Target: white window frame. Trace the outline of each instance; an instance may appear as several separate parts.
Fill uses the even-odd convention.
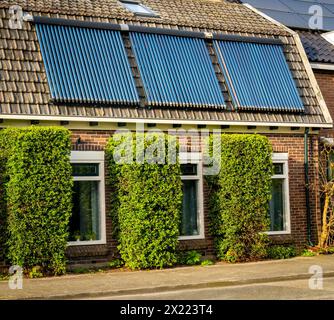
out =
[[[288,153],[273,153],[272,158],[273,164],[283,164],[283,174],[279,174],[279,175],[274,174],[271,179],[283,179],[283,193],[284,199],[283,197],[284,207],[284,224],[285,230],[281,231],[271,231],[265,232],[269,235],[278,235],[291,234],[291,230],[290,209],[289,188],[289,184]]]
[[[197,175],[191,175],[181,176],[181,180],[197,180],[197,184],[198,188],[197,193],[197,220],[199,231],[199,235],[179,236],[178,239],[181,240],[186,240],[205,239],[204,216],[203,188],[203,164],[202,157],[201,153],[187,152],[183,153],[180,153],[179,158],[180,164],[197,164]]]
[[[69,241],[67,246],[76,246],[95,245],[106,244],[106,225],[105,202],[105,194],[104,159],[104,151],[72,151],[71,154],[70,162],[74,164],[87,163],[93,163],[99,165],[99,176],[94,176],[90,177],[88,176],[78,177],[73,177],[74,181],[99,181],[99,213],[101,238],[101,240],[81,241]]]
[[[119,1],[125,9],[131,12],[136,15],[141,16],[154,17],[158,17],[158,15],[152,10],[138,1],[136,0],[119,0]],[[147,12],[141,12],[135,11],[131,9],[127,6],[128,4],[131,5],[136,5],[144,9]]]

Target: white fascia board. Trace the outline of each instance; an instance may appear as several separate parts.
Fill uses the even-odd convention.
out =
[[[310,64],[312,68],[312,69],[319,70],[327,70],[334,71],[334,64],[328,63],[310,63]]]
[[[266,127],[270,126],[287,127],[319,128],[333,128],[333,123],[307,123],[285,122],[264,122],[242,121],[230,121],[208,120],[190,120],[168,119],[157,119],[125,118],[109,118],[91,117],[59,116],[33,115],[0,115],[0,119],[21,120],[58,121],[87,122],[114,123],[122,122],[129,123],[140,123],[147,124],[145,123],[168,124],[174,124],[176,123],[184,125],[212,125],[216,126],[219,125],[242,126],[253,126]]]

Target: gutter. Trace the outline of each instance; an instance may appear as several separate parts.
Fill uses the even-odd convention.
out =
[[[311,219],[310,200],[309,179],[309,161],[308,157],[309,151],[308,145],[309,135],[309,128],[305,128],[304,139],[304,165],[305,185],[305,201],[307,217],[307,236],[308,244],[313,247],[313,244],[311,238]]]
[[[311,63],[311,67],[314,69],[319,70],[325,70],[334,71],[334,64],[330,63]]]
[[[197,125],[210,125],[217,126],[221,125],[238,126],[253,126],[266,127],[275,126],[287,128],[306,128],[304,127],[321,129],[322,128],[332,128],[332,124],[314,123],[283,122],[261,122],[243,121],[209,120],[197,120],[191,119],[187,120],[175,119],[176,118],[168,119],[144,118],[138,117],[137,118],[107,117],[72,116],[67,116],[31,115],[5,114],[0,114],[0,120],[21,120],[56,121],[86,122],[115,123],[121,122],[130,123],[145,123],[168,124]]]

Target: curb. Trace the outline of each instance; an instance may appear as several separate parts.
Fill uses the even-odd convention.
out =
[[[26,298],[22,298],[19,300],[70,300],[106,297],[116,297],[130,295],[135,295],[166,292],[182,290],[211,288],[230,287],[242,285],[259,284],[274,282],[309,279],[311,274],[307,273],[304,273],[302,274],[263,278],[259,278],[240,280],[206,282],[190,284],[178,285],[164,286],[130,289],[125,289],[95,292],[86,292],[73,294],[46,296],[38,296]],[[334,277],[334,271],[323,273],[323,278]]]

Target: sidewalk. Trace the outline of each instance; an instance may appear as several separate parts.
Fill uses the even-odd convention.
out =
[[[287,260],[268,261],[240,264],[228,264],[222,263],[211,266],[201,267],[201,266],[149,271],[137,271],[133,272],[109,271],[104,273],[73,275],[68,275],[60,277],[36,279],[24,279],[22,290],[11,290],[8,286],[8,281],[0,281],[0,299],[67,299],[84,298],[132,294],[150,293],[174,290],[229,286],[246,284],[310,278],[309,267],[313,265],[322,266],[325,277],[334,276],[334,255],[314,257],[299,257]]]

